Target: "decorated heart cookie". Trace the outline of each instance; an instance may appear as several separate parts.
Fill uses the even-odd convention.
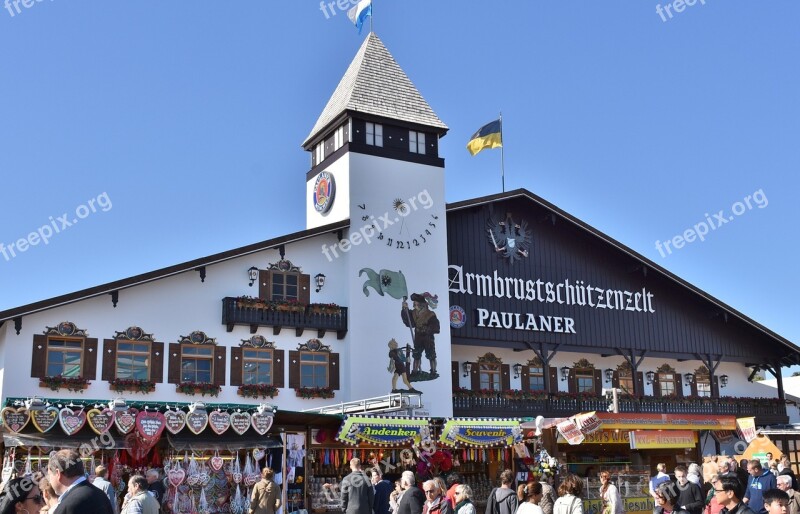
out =
[[[166,425],[164,416],[161,412],[140,411],[136,417],[136,428],[138,436],[148,445],[153,445],[158,440]]]
[[[86,421],[86,414],[81,408],[77,413],[67,406],[59,411],[59,423],[63,431],[70,436],[78,432],[84,425]]]
[[[136,416],[139,412],[138,409],[133,408],[129,408],[125,411],[117,412],[115,416],[114,422],[119,432],[123,435],[130,433],[134,429],[136,422]]]
[[[114,422],[115,415],[114,411],[107,409],[100,410],[98,409],[91,409],[86,414],[89,425],[92,430],[99,435],[101,435],[110,429]]]
[[[186,424],[190,431],[195,434],[199,434],[205,429],[208,424],[208,415],[205,411],[201,411],[197,410],[186,415]]]
[[[251,415],[251,424],[254,430],[261,435],[264,435],[271,428],[273,421],[273,413],[262,413],[256,412]]]
[[[47,432],[53,428],[58,423],[59,411],[56,407],[50,406],[43,410],[35,411],[31,412],[31,421],[38,430],[43,433]]]
[[[226,412],[218,411],[213,411],[209,416],[209,423],[212,429],[216,434],[220,435],[226,431],[230,428],[231,418],[230,414]]]
[[[246,412],[235,412],[230,415],[230,419],[231,427],[238,435],[242,435],[250,428],[251,422],[250,418],[250,414]]]
[[[27,425],[30,420],[30,415],[27,409],[23,407],[16,409],[12,407],[4,407],[0,413],[3,424],[12,432],[17,433],[23,429]]]
[[[176,434],[182,430],[186,425],[186,413],[182,411],[178,411],[168,410],[164,414],[166,424],[166,428],[171,434]]]

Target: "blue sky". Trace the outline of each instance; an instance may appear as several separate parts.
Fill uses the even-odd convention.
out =
[[[769,2],[701,0],[662,22],[653,0],[617,2],[492,2],[375,0],[375,30],[450,130],[439,149],[446,161],[448,202],[500,192],[499,151],[485,151],[472,159],[464,147],[472,133],[504,111],[506,189],[526,187],[791,340],[800,343],[797,208],[800,160],[800,31],[800,2],[783,0]],[[0,174],[3,180],[0,240],[6,247],[20,238],[93,199],[96,209],[76,224],[8,259],[0,254],[0,310],[103,283],[303,229],[305,176],[310,160],[300,146],[367,33],[360,36],[341,11],[326,17],[317,1],[161,2],[117,2],[50,0],[0,10],[0,71],[4,80],[0,105]],[[671,239],[721,210],[734,220],[662,257],[654,243]],[[733,204],[760,190],[763,207]]]

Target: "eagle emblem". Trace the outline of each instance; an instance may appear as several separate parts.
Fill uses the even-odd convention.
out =
[[[509,212],[505,218],[500,221],[496,221],[490,218],[487,222],[487,231],[489,240],[494,248],[495,252],[506,258],[512,263],[524,257],[528,257],[530,248],[532,245],[532,232],[528,229],[528,225],[526,221],[522,220],[515,222]]]

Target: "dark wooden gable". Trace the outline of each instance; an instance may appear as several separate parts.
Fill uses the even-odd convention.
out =
[[[653,313],[563,304],[496,295],[494,289],[491,296],[476,294],[476,280],[472,280],[472,294],[450,291],[450,304],[463,307],[467,317],[465,326],[451,330],[453,344],[476,345],[527,349],[526,341],[536,341],[563,351],[616,354],[617,349],[647,350],[649,356],[696,359],[698,355],[722,355],[724,360],[755,364],[772,362],[798,352],[733,315],[728,315],[711,301],[652,267],[648,266],[579,224],[577,220],[565,217],[528,198],[516,197],[464,208],[451,208],[448,212],[448,243],[449,277],[451,285],[460,271],[464,285],[467,273],[502,279],[504,288],[510,287],[504,279],[540,280],[544,297],[546,283],[590,286],[609,290],[652,293]],[[478,327],[479,308],[490,312],[519,314],[524,323],[527,314],[565,318],[574,320],[575,333],[515,329],[515,317],[512,328]],[[527,257],[521,255],[513,263],[498,249],[509,243],[505,240],[492,242],[487,231],[489,219],[496,221],[504,220],[507,225],[526,224],[531,236],[526,247]],[[522,248],[518,239],[515,247]]]

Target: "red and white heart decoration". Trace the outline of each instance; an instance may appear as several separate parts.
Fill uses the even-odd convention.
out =
[[[251,415],[251,423],[253,428],[258,434],[263,435],[267,433],[271,427],[273,422],[273,417],[274,417],[272,413],[264,413],[256,412]]]
[[[139,437],[147,446],[152,446],[157,442],[166,425],[164,416],[161,412],[140,411],[136,417],[136,430]]]
[[[171,485],[176,488],[183,483],[186,478],[186,473],[180,466],[169,469],[167,474],[168,480]]]
[[[209,464],[212,470],[219,472],[223,467],[224,463],[224,459],[219,456],[218,452],[215,452],[214,456],[209,458]]]
[[[114,424],[115,412],[107,408],[102,410],[94,409],[89,410],[86,414],[89,425],[92,430],[99,435],[101,435],[109,431],[112,425]]]
[[[247,412],[235,412],[230,415],[230,419],[231,427],[238,435],[242,435],[250,428],[251,424],[251,415]]]
[[[33,424],[40,432],[45,433],[52,429],[58,423],[59,411],[56,407],[50,406],[43,410],[36,411],[32,411],[31,416],[31,420]]]
[[[80,431],[86,422],[86,413],[81,409],[75,413],[72,408],[64,407],[59,412],[59,423],[63,431],[69,436],[73,435],[79,431]]]
[[[174,435],[181,431],[186,425],[186,413],[182,411],[167,410],[164,414],[166,425],[167,430]]]
[[[11,432],[18,433],[26,426],[30,420],[30,414],[25,407],[16,408],[10,407],[4,407],[0,413],[0,417],[2,417],[3,425],[7,427]]]
[[[201,433],[205,429],[208,424],[209,419],[208,415],[206,411],[199,410],[195,410],[195,411],[188,413],[186,417],[186,424],[191,432],[197,435]]]
[[[136,417],[139,411],[134,408],[129,408],[125,411],[117,412],[114,421],[118,431],[123,435],[130,433],[134,428],[136,424]]]
[[[212,429],[217,435],[221,435],[230,428],[231,422],[231,417],[229,413],[221,411],[213,411],[209,416],[209,423]]]

